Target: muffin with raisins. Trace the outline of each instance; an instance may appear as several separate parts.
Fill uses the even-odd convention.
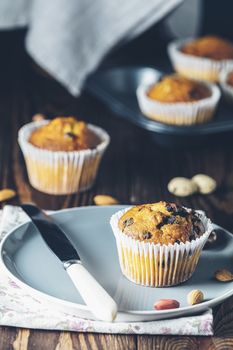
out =
[[[220,92],[218,87],[213,84],[200,82],[180,76],[176,74],[165,76],[160,80],[151,85],[142,84],[138,87],[137,92],[138,103],[143,114],[149,118],[166,124],[183,125],[188,125],[207,122],[212,119],[220,97]]]
[[[96,177],[99,165],[105,150],[109,142],[109,135],[102,129],[78,120],[73,117],[57,117],[51,121],[44,120],[27,124],[20,129],[19,134],[19,142],[25,158],[29,179],[32,186],[40,191],[51,194],[66,194],[83,191],[91,187]]]
[[[162,201],[161,202],[136,206],[119,211],[111,217],[110,223],[116,239],[119,259],[122,272],[128,279],[138,284],[155,287],[160,287],[176,285],[185,281],[191,277],[197,265],[202,249],[208,238],[212,230],[212,226],[210,221],[202,211],[195,211],[175,204]]]
[[[220,85],[224,96],[228,102],[233,103],[233,64],[231,67],[230,65],[227,69],[223,69],[220,75]]]
[[[168,53],[174,68],[177,72],[186,77],[215,82],[218,82],[219,80],[221,70],[233,62],[233,43],[221,37],[210,35],[194,39],[176,40],[168,45]]]

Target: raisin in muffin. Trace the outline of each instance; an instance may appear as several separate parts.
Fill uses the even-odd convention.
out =
[[[168,52],[171,60],[176,71],[185,76],[197,79],[211,81],[219,81],[220,73],[221,69],[233,61],[233,43],[220,37],[210,35],[195,39],[180,40],[173,42],[168,45]]]
[[[102,129],[93,125],[77,120],[73,117],[58,117],[51,121],[47,120],[29,123],[22,127],[19,132],[19,142],[25,158],[29,179],[32,186],[40,191],[51,194],[66,194],[83,191],[91,187],[96,177],[100,162],[110,139],[108,134]]]
[[[188,125],[207,122],[212,118],[220,97],[220,92],[217,86],[197,81],[174,74],[172,75],[166,76],[152,85],[147,85],[143,84],[138,87],[137,91],[137,95],[139,106],[144,115],[149,118],[166,124],[183,125]]]
[[[123,274],[130,280],[139,284],[158,287],[169,286],[175,285],[185,281],[192,276],[197,264],[202,249],[212,229],[211,224],[203,212],[192,210],[175,204],[162,201],[163,202],[141,205],[120,211],[113,215],[110,222],[116,239],[120,264]]]

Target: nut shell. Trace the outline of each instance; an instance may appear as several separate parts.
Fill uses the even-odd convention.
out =
[[[177,196],[184,197],[191,195],[197,191],[197,187],[196,183],[187,178],[183,177],[174,177],[168,184],[168,191],[173,194]]]
[[[203,194],[209,194],[215,191],[215,190],[217,186],[217,182],[211,177],[207,175],[203,174],[198,174],[194,176],[193,176],[191,180],[195,183],[198,189],[198,193],[199,192]]]
[[[197,289],[195,290],[193,290],[189,292],[187,296],[187,300],[189,305],[193,305],[201,303],[204,299],[204,295],[202,291]]]

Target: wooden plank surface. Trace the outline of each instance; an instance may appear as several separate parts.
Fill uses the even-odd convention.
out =
[[[197,149],[162,149],[150,140],[147,133],[110,113],[102,104],[86,94],[77,99],[72,98],[68,93],[55,82],[44,77],[36,72],[19,44],[11,46],[7,45],[2,58],[4,67],[0,84],[0,183],[2,188],[7,187],[15,189],[18,195],[11,203],[15,204],[32,200],[45,209],[59,209],[69,207],[93,204],[93,195],[98,194],[109,194],[118,198],[122,204],[129,203],[133,204],[159,200],[176,201],[190,207],[206,210],[209,216],[217,223],[233,232],[233,154],[231,145],[223,142]],[[94,187],[86,193],[67,196],[48,196],[33,189],[29,184],[22,155],[17,144],[17,133],[20,126],[31,120],[32,115],[39,112],[45,113],[50,117],[58,114],[75,115],[80,118],[104,127],[111,135],[111,144],[102,162],[97,181]],[[52,349],[135,349],[233,349],[233,297],[215,309],[214,317],[214,337],[140,336],[90,334],[31,330],[27,330],[10,327],[0,327],[0,349]],[[181,200],[169,194],[166,187],[169,180],[175,176],[186,176],[190,177],[201,172],[208,174],[217,180],[219,187],[216,193],[208,196],[197,195]],[[17,53],[17,63],[13,58]]]

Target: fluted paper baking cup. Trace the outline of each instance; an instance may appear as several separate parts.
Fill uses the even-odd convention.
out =
[[[141,84],[137,89],[137,97],[140,108],[143,114],[149,118],[166,124],[181,125],[189,125],[207,122],[212,119],[213,116],[221,95],[219,89],[216,85],[205,82],[202,83],[210,90],[210,96],[206,98],[197,101],[191,102],[182,102],[170,103],[160,102],[150,98],[148,95],[148,91],[149,91],[153,84],[148,85],[146,84]]]
[[[220,74],[220,85],[223,92],[224,97],[230,102],[233,103],[233,86],[229,85],[227,82],[228,77],[230,73],[233,73],[233,63],[231,67],[230,65],[229,67],[222,70]]]
[[[218,82],[221,70],[227,68],[228,66],[233,64],[233,59],[218,60],[214,60],[209,58],[201,57],[196,56],[183,53],[180,49],[186,44],[194,40],[194,38],[189,38],[187,39],[183,39],[174,41],[168,44],[168,54],[172,63],[174,69],[179,73],[184,76],[195,79],[208,81],[213,82]]]
[[[28,140],[33,130],[46,124],[50,121],[45,120],[44,121],[34,122],[25,125],[19,130],[18,141],[24,156],[26,164],[29,180],[32,186],[38,190],[50,194],[60,195],[65,194],[70,194],[76,192],[80,192],[89,189],[93,184],[95,180],[101,159],[110,141],[109,135],[102,129],[88,123],[88,128],[96,134],[100,138],[101,142],[94,149],[90,149],[77,151],[50,151],[36,147],[29,143]]]
[[[159,287],[171,286],[179,284],[189,279],[192,275],[197,265],[202,249],[206,242],[213,228],[211,222],[202,211],[195,211],[200,218],[205,228],[205,233],[197,239],[185,243],[164,245],[152,243],[136,240],[125,234],[119,229],[118,224],[120,218],[129,208],[119,211],[112,216],[110,222],[116,241],[120,266],[123,274],[131,281],[144,286]]]

